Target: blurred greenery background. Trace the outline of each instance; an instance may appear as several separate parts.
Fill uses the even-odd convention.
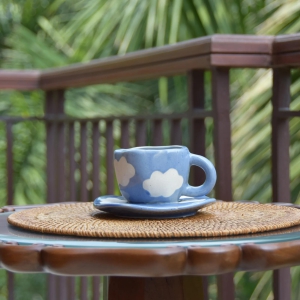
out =
[[[146,0],[5,0],[0,0],[0,63],[2,69],[21,69],[50,68],[115,55],[120,55],[137,50],[169,44],[216,33],[274,35],[300,32],[300,0]],[[231,71],[231,86],[232,158],[234,185],[234,198],[267,202],[271,200],[270,171],[270,123],[271,107],[270,103],[272,75],[270,70],[250,70],[245,69]],[[182,76],[134,83],[107,84],[68,90],[66,94],[66,113],[73,117],[91,117],[126,114],[130,115],[145,111],[169,113],[183,111],[187,108],[186,78]],[[36,122],[23,122],[14,126],[14,187],[16,204],[44,202],[45,196],[45,169],[45,134],[43,124]],[[0,116],[43,116],[43,92],[39,91],[32,92],[0,91]],[[236,292],[236,299],[272,299],[271,282],[271,272],[249,273],[239,272],[235,274]],[[299,204],[300,180],[300,146],[299,117],[290,121],[291,143],[291,183],[292,201]],[[17,275],[16,280],[17,287],[15,291],[16,299],[45,299],[45,281],[43,276],[27,275]],[[2,205],[6,203],[5,154],[6,143],[4,125],[0,123],[0,200]],[[300,82],[298,69],[292,72],[292,109],[300,109]],[[293,268],[293,299],[300,299],[299,274],[298,268]],[[0,276],[0,299],[6,299],[5,276]],[[214,300],[216,296],[215,279],[211,277],[210,296]],[[212,145],[208,143],[208,156],[212,156]],[[207,96],[208,107],[210,102],[210,92]],[[209,92],[209,78],[207,78],[207,89]]]

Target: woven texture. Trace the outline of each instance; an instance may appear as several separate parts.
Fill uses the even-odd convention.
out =
[[[8,222],[13,225],[26,229],[46,233],[92,237],[121,238],[155,238],[188,237],[205,237],[235,235],[262,232],[284,228],[300,224],[300,210],[295,208],[262,204],[218,202],[199,211],[191,217],[176,219],[153,220],[141,219],[125,219],[112,216],[94,209],[92,203],[59,204],[54,206],[46,206],[22,211],[14,213],[8,217]]]

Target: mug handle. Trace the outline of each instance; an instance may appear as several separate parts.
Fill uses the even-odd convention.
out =
[[[184,192],[183,191],[183,195],[193,197],[197,197],[207,195],[213,188],[216,182],[217,174],[216,176],[216,171],[214,165],[206,158],[205,157],[193,154],[190,154],[190,166],[193,165],[197,166],[203,169],[204,173],[205,171],[206,178],[205,182],[200,186],[195,187],[187,184],[187,185]]]

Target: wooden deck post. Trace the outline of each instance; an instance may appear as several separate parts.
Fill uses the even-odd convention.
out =
[[[47,203],[62,202],[66,201],[65,196],[66,187],[65,166],[65,126],[63,122],[64,121],[58,122],[54,119],[64,114],[64,104],[65,100],[64,95],[64,90],[52,90],[46,92],[44,112],[46,118],[50,118],[46,122],[46,151],[47,162],[46,166],[47,180]],[[48,284],[47,299],[50,300],[65,299],[69,291],[73,296],[74,292],[70,290],[74,289],[74,279],[67,279],[67,277],[48,275],[47,286]]]
[[[212,71],[212,103],[213,107],[214,129],[215,164],[218,177],[215,190],[216,190],[215,198],[226,201],[232,201],[232,183],[231,160],[231,136],[230,113],[230,102],[229,79],[229,69],[225,68],[214,68]],[[221,300],[234,300],[234,289],[233,274],[225,274],[217,277],[218,287],[218,298]]]
[[[196,109],[205,109],[204,70],[192,70],[187,74],[188,86],[188,100],[190,116],[189,119],[190,143],[190,152],[204,156],[205,156],[206,147],[205,142],[206,131],[205,122],[204,118],[198,119],[192,118],[193,110]],[[208,277],[204,276],[193,276],[184,280],[190,284],[197,282],[200,287],[201,287],[200,292],[199,299],[208,300]],[[190,184],[197,186],[202,184],[205,180],[205,175],[203,171],[199,168],[194,168],[191,173]]]
[[[290,70],[287,68],[277,68],[273,70],[273,78],[272,101],[273,108],[272,117],[272,180],[273,202],[290,202],[290,187],[289,166],[290,162],[289,151],[290,140],[289,133],[289,118],[279,118],[277,114],[280,110],[289,109],[290,99]],[[273,272],[273,284],[274,300],[287,300],[291,299],[291,277],[289,268],[284,268]]]
[[[55,90],[46,92],[45,107],[45,117],[50,119],[46,121],[46,141],[47,163],[47,202],[50,203],[57,202],[61,202],[64,197],[65,184],[64,151],[64,131],[62,125],[57,123],[57,121],[52,121],[51,118],[57,118],[60,115],[64,114],[64,90]]]
[[[205,146],[205,139],[206,131],[205,122],[204,118],[199,119],[195,119],[191,116],[194,109],[205,109],[205,102],[204,79],[204,70],[193,70],[188,73],[188,93],[189,101],[190,123],[190,151],[193,153],[205,156],[206,147]],[[203,183],[205,179],[205,175],[203,171],[199,168],[195,168],[193,171],[191,184],[195,185],[199,185]]]

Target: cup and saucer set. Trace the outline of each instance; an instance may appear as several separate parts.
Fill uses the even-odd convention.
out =
[[[94,207],[102,211],[121,217],[131,218],[160,219],[185,217],[194,215],[198,210],[215,202],[215,198],[210,198],[205,196],[211,191],[215,184],[216,180],[216,171],[212,163],[204,157],[190,153],[187,147],[183,146],[146,146],[127,149],[119,149],[114,152],[114,166],[117,179],[122,196],[109,195],[98,197],[94,202]],[[198,166],[204,170],[206,177],[205,182],[200,186],[195,187],[188,184],[189,171],[191,165]]]

